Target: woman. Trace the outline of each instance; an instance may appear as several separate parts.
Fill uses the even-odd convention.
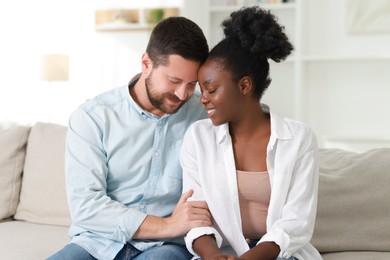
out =
[[[191,253],[204,259],[288,259],[311,260],[322,259],[319,253],[310,243],[314,225],[317,201],[318,178],[317,147],[316,139],[310,128],[303,123],[281,117],[270,111],[268,107],[259,102],[266,89],[270,84],[268,58],[280,63],[294,50],[287,37],[273,15],[257,7],[248,7],[233,13],[223,23],[225,38],[212,49],[208,58],[199,71],[198,78],[202,93],[201,101],[208,113],[209,118],[194,123],[186,133],[181,152],[181,162],[183,169],[183,190],[194,189],[193,200],[206,200],[214,220],[213,227],[201,227],[192,229],[186,236],[186,244]]]

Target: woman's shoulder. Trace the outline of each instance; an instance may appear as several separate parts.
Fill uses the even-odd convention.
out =
[[[282,125],[286,126],[292,130],[301,130],[299,129],[306,130],[310,130],[310,127],[305,123],[296,119],[288,117],[283,116],[272,110],[271,110],[269,106],[265,104],[261,104],[263,112],[270,114],[271,118],[271,124],[275,124],[278,128],[284,126]]]
[[[208,140],[211,138],[215,138],[215,137],[219,130],[218,129],[222,126],[214,126],[209,118],[205,118],[207,119],[202,119],[194,122],[189,128],[187,132],[195,138],[200,138],[204,140],[206,139]]]
[[[302,121],[291,118],[283,118],[283,119],[286,123],[286,124],[290,126],[290,129],[294,130],[292,131],[307,132],[312,132],[312,130],[310,126],[306,123]]]
[[[276,131],[279,133],[283,132],[284,133],[289,133],[293,139],[298,140],[300,139],[315,138],[315,135],[313,131],[310,126],[306,123],[302,121],[295,119],[287,117],[283,117],[275,113],[271,113],[271,117],[273,117],[274,129]],[[283,129],[285,131],[280,131]]]
[[[206,129],[210,131],[210,130],[214,130],[215,126],[214,126],[209,118],[205,118],[207,119],[203,119],[195,121],[190,127],[191,129],[196,130],[202,130]]]

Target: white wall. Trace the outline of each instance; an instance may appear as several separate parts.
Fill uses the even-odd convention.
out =
[[[87,3],[80,2],[76,5],[68,2],[59,0],[49,1],[37,0],[39,1],[16,0],[14,1],[2,1],[0,5],[0,30],[2,38],[0,51],[1,55],[0,66],[2,72],[0,78],[1,89],[0,102],[0,121],[9,120],[24,123],[33,123],[38,120],[47,120],[52,117],[61,117],[82,100],[86,98],[92,86],[96,84],[96,80],[93,76],[97,64],[89,61],[100,57],[94,57],[96,47],[91,44],[94,38],[93,27],[93,13]],[[58,53],[69,55],[70,59],[70,82],[44,82],[39,80],[40,70],[40,55]]]
[[[127,83],[132,76],[140,70],[140,58],[146,46],[148,35],[146,31],[107,32],[97,33],[94,28],[94,10],[103,7],[131,7],[167,5],[181,6],[185,0],[148,1],[134,0],[85,0],[81,1],[41,0],[0,1],[0,122],[11,121],[19,123],[33,124],[37,121],[50,121],[66,124],[70,113],[83,101],[111,88]],[[313,127],[320,139],[327,136],[336,137],[342,136],[373,137],[387,138],[390,134],[390,104],[387,100],[390,96],[390,77],[388,72],[390,68],[390,33],[348,34],[346,27],[347,0],[304,0],[303,12],[302,53],[305,60],[303,64],[304,100],[305,109],[303,119]],[[70,64],[70,77],[68,82],[44,82],[39,80],[40,56],[49,53],[69,54]],[[274,95],[279,107],[288,117],[294,106],[293,93],[275,89]],[[282,72],[291,70],[292,63],[287,62],[280,70],[281,76],[274,79],[275,82],[292,82],[291,74]],[[207,29],[202,17],[203,11],[192,7],[184,11],[198,11],[195,15],[203,28]]]
[[[302,51],[307,60],[304,64],[305,98],[306,105],[305,118],[316,132],[323,146],[327,138],[351,140],[351,143],[370,141],[374,144],[377,139],[390,140],[390,76],[390,31],[381,33],[371,32],[351,33],[348,29],[348,19],[347,14],[353,6],[348,6],[348,1],[330,0],[325,1],[319,0],[306,1],[304,13],[306,21],[303,32]],[[353,0],[349,2],[368,4],[375,3],[375,1],[363,1]],[[387,0],[387,17],[390,20],[390,4]],[[378,4],[386,2],[379,0]]]
[[[390,43],[390,28],[387,32],[379,33],[350,33],[348,30],[349,19],[347,15],[352,6],[348,2],[365,3],[367,5],[383,2],[387,2],[387,8],[389,8],[390,4],[388,0],[329,0],[325,1],[319,0],[304,0],[304,16],[305,21],[304,28],[303,50],[305,54],[312,55],[327,55],[331,56],[340,55],[348,56],[355,55],[360,56],[381,55],[379,56],[390,58],[390,51],[388,47]],[[390,11],[387,9],[387,17],[390,19]]]
[[[145,49],[149,35],[149,31],[128,31],[99,33],[95,31],[95,10],[101,8],[131,7],[149,6],[147,7],[172,5],[179,6],[180,1],[168,0],[164,1],[118,0],[86,0],[80,1],[72,0],[68,1],[60,0],[11,0],[13,1],[0,1],[0,123],[12,122],[28,124],[33,124],[38,121],[48,121],[56,123],[66,124],[70,114],[79,104],[103,91],[126,84],[131,77],[141,69],[140,64],[141,56]],[[39,80],[40,72],[40,57],[45,54],[64,54],[69,55],[69,81],[63,82],[47,82]]]

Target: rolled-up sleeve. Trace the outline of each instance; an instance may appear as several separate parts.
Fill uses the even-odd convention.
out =
[[[216,229],[212,227],[197,227],[199,228],[194,228],[189,231],[185,237],[185,241],[186,245],[187,248],[190,253],[197,257],[199,257],[195,251],[193,249],[193,244],[196,239],[202,236],[207,235],[212,235],[215,237],[216,241],[218,247],[221,247],[222,243],[222,238]]]

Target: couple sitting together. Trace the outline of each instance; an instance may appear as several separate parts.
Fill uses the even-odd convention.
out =
[[[314,227],[317,201],[318,177],[317,145],[315,136],[308,126],[300,122],[277,115],[259,101],[271,82],[269,75],[269,59],[279,63],[292,52],[293,48],[276,17],[259,7],[247,7],[234,12],[222,24],[225,36],[210,52],[202,31],[194,22],[182,17],[171,17],[160,22],[153,30],[146,50],[141,59],[142,71],[127,86],[113,89],[94,98],[81,105],[70,117],[66,145],[66,179],[68,199],[72,222],[69,232],[72,242],[48,259],[149,259],[169,260],[198,258],[205,259],[283,259],[314,260],[322,258],[310,242]],[[198,82],[202,93],[194,91]]]

